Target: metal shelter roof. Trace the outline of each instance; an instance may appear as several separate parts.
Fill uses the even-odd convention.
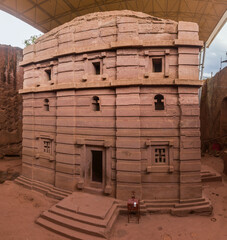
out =
[[[171,19],[177,21],[187,21],[198,22],[200,29],[200,39],[204,41],[209,45],[215,36],[227,20],[227,0],[0,0],[0,9],[11,14],[35,27],[44,33],[64,23],[69,21],[78,16],[85,15],[85,14],[100,11],[107,11],[127,9],[136,11],[140,11],[154,16],[166,19]]]

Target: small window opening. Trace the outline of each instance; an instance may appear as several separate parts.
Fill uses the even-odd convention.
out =
[[[153,72],[162,72],[162,59],[160,58],[156,59],[152,59],[153,67]]]
[[[51,145],[50,141],[46,140],[44,140],[43,145],[43,149],[45,153],[50,153],[51,151]]]
[[[164,110],[164,99],[163,95],[159,94],[154,97],[155,101],[155,110]]]
[[[92,107],[93,105],[93,110],[96,111],[100,111],[100,104],[99,97],[95,96],[93,98]]]
[[[45,111],[49,111],[49,101],[50,100],[46,99],[44,101],[44,109]]]
[[[100,71],[101,73],[100,68],[100,62],[94,62],[92,63],[94,68],[95,72],[96,75],[100,75]]]
[[[155,149],[155,163],[166,163],[166,157],[165,148],[157,148],[159,149]]]
[[[51,79],[51,71],[52,70],[48,69],[46,70],[45,71],[47,75],[48,79],[49,82]]]
[[[103,166],[102,151],[92,151],[92,181],[98,182],[102,182],[103,180],[103,170],[102,172]]]

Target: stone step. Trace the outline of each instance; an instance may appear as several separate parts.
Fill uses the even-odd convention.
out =
[[[207,177],[202,177],[201,180],[203,182],[211,182],[218,181],[222,181],[222,176],[220,175],[218,176],[207,176],[209,177],[205,176]]]
[[[204,201],[205,202],[201,201],[203,202],[198,202],[184,203],[175,204],[175,206],[173,207],[178,208],[182,208],[189,207],[200,206],[205,205],[208,203]]]
[[[19,180],[20,181],[27,182],[25,183],[31,184],[31,181],[29,179],[22,177],[24,176],[20,176],[16,178],[15,181]]]
[[[202,171],[201,174],[201,181],[204,182],[209,182],[218,181],[222,181],[222,177],[221,174],[220,174],[217,172],[206,171]]]
[[[161,207],[163,208],[152,207],[148,207],[147,210],[147,212],[152,213],[161,213],[159,214],[170,213],[171,212],[171,208],[167,207],[168,208]]]
[[[72,194],[72,191],[67,190],[55,187],[53,187],[53,189],[54,191],[59,192],[63,194],[69,195]]]
[[[48,190],[48,189],[42,186],[38,185],[36,185],[36,184],[32,186],[32,190],[34,190],[38,192],[42,193],[46,195],[46,194]]]
[[[17,182],[19,179],[19,181],[26,184],[31,185],[32,189],[36,190],[37,187],[37,190],[42,192],[44,193],[51,189],[53,187],[52,185],[40,182],[39,181],[31,180],[23,176],[18,177],[15,181]]]
[[[146,203],[146,207],[149,208],[169,208],[174,207],[174,204],[172,203]]]
[[[153,204],[160,204],[158,203],[163,204],[174,204],[178,202],[179,200],[178,199],[174,199],[162,200],[153,200],[145,199],[144,202],[146,204],[152,203]]]
[[[63,209],[64,208],[60,208],[55,205],[56,206],[51,207],[49,211],[61,216],[63,216],[67,218],[85,223],[96,226],[103,227],[108,227],[110,224],[112,216],[113,218],[114,213],[117,209],[117,204],[113,204],[113,205],[106,216],[105,219],[101,219],[88,216]]]
[[[68,196],[68,195],[72,193],[72,192],[65,190],[60,189],[55,187],[52,185],[34,180],[31,180],[23,176],[21,176],[16,179],[15,178],[15,182],[22,185],[27,188],[32,189],[36,191],[40,192],[48,196],[56,199],[61,200]]]
[[[18,178],[14,180],[14,182],[20,185],[21,185],[26,188],[31,189],[32,189],[32,184],[28,182],[25,181],[19,177]]]
[[[86,187],[86,188],[83,189],[83,192],[91,194],[101,195],[102,197],[103,193],[103,190],[102,189]]]
[[[215,176],[217,175],[215,173],[207,172],[201,172],[201,176],[204,177],[202,176],[206,177]]]
[[[61,235],[73,240],[101,240],[105,239],[103,237],[93,236],[88,235],[88,234],[76,231],[73,230],[60,225],[58,225],[43,218],[38,218],[36,222],[38,224],[45,228],[54,232]]]
[[[63,195],[58,193],[55,193],[51,191],[49,191],[45,194],[49,197],[54,198],[58,200],[60,200],[64,199],[67,195]]]
[[[206,200],[206,198],[202,197],[201,198],[189,199],[182,199],[178,202],[182,203],[180,204],[185,203],[190,203],[197,202],[195,203],[200,202],[205,202]],[[177,201],[176,205],[178,203]]]
[[[70,195],[72,192],[66,193],[68,192],[57,188],[51,188],[50,191],[48,191],[46,195],[50,197],[55,198],[59,200],[61,200]]]
[[[58,225],[62,226],[75,231],[84,233],[89,235],[96,236],[104,238],[106,238],[105,228],[103,228],[80,222],[75,220],[72,220],[50,212],[46,211],[45,212],[41,214],[40,218],[46,219],[47,220]]]
[[[182,208],[177,208],[171,209],[171,214],[173,215],[180,216],[184,216],[191,213],[197,213],[201,215],[201,214],[206,215],[210,215],[212,212],[212,206],[208,203],[206,204],[205,204],[201,206],[186,207]]]
[[[83,215],[89,217],[90,217],[98,219],[102,219],[102,220],[106,218],[112,207],[113,207],[114,203],[113,203],[111,207],[106,214],[107,215],[100,217],[102,216],[97,216],[97,215],[86,212],[87,213],[83,212],[81,212],[78,214]],[[78,213],[78,212],[74,210],[73,210],[69,207],[62,206],[60,203],[55,205],[57,206],[55,207],[60,208],[64,210],[76,213]]]

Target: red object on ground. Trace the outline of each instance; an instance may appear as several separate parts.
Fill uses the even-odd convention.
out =
[[[130,200],[129,198],[127,203],[128,213],[128,221],[129,223],[130,214],[135,213],[137,217],[138,221],[139,224],[140,212],[140,203],[138,199],[132,198]]]
[[[212,150],[220,151],[221,149],[221,148],[220,144],[216,143],[213,143],[212,146]]]

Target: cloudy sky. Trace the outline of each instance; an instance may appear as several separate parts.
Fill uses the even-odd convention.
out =
[[[0,10],[0,27],[1,31],[0,38],[0,44],[4,44],[24,48],[24,40],[29,39],[33,35],[39,35],[42,33],[29,25],[14,17]],[[227,22],[215,39],[212,43],[210,47],[207,49],[206,54],[204,73],[204,77],[210,77],[212,72],[214,76],[217,71],[219,71],[221,58],[223,60],[227,59],[227,54],[226,56],[227,48]],[[222,68],[227,65],[227,64],[222,64]]]

